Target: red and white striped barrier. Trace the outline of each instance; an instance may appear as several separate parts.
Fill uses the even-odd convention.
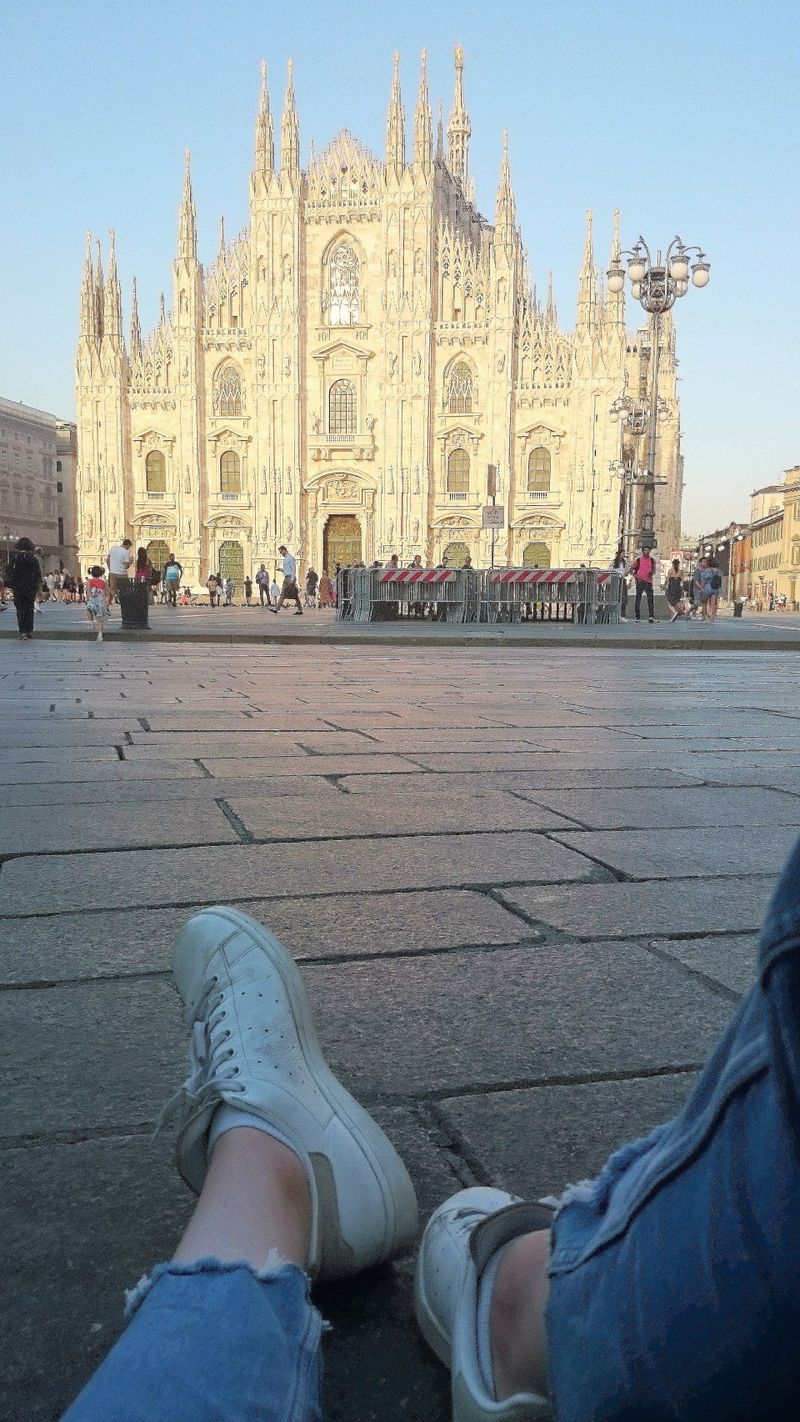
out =
[[[494,585],[510,585],[519,584],[548,586],[561,585],[576,582],[579,576],[585,570],[577,569],[557,570],[513,570],[490,574],[490,582]]]
[[[403,584],[435,584],[456,581],[456,570],[399,569],[386,571],[380,577],[380,583],[395,582]]]

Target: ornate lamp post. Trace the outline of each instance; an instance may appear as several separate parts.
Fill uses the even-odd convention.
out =
[[[625,387],[609,409],[609,417],[612,423],[621,423],[622,429],[633,435],[637,440],[648,431],[650,423],[650,401],[647,396],[635,401],[627,392],[628,375],[625,371]],[[639,470],[637,466],[623,462],[620,466],[622,473],[621,520],[620,536],[627,558],[630,562],[630,543],[636,536],[637,531],[631,527],[633,494],[634,488],[647,485],[648,475]],[[668,419],[669,410],[666,400],[658,396],[657,419],[661,421]],[[654,482],[662,484],[668,482],[663,478],[656,478]]]
[[[660,412],[659,393],[660,319],[689,289],[691,268],[691,282],[700,289],[709,282],[710,265],[700,247],[687,247],[677,235],[671,240],[663,259],[659,249],[653,258],[645,240],[640,236],[632,250],[622,254],[627,260],[627,269],[633,297],[651,317],[652,356],[651,391],[646,415],[647,445],[647,466],[639,538],[654,545],[656,443],[657,427]],[[625,282],[625,270],[620,260],[608,269],[608,291],[614,293],[622,292]],[[618,401],[618,419],[626,406]]]

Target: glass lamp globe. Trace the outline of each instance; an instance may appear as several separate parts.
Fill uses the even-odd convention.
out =
[[[689,274],[689,262],[687,257],[683,253],[679,253],[671,258],[669,269],[671,277],[677,282],[688,278]]]
[[[622,291],[624,287],[624,271],[620,268],[612,268],[608,270],[608,289],[609,293],[616,294]]]
[[[695,286],[699,288],[705,287],[708,283],[710,279],[710,270],[708,262],[698,260],[692,267],[692,281]]]
[[[609,411],[609,416],[610,420],[614,423],[618,423],[620,416],[619,411],[615,407],[611,407]]]
[[[633,281],[631,290],[633,298],[638,301],[641,297],[641,281]]]
[[[641,256],[636,255],[630,258],[628,262],[628,274],[633,284],[640,283],[643,279],[646,272],[646,264]]]
[[[684,296],[688,290],[689,283],[688,279],[682,278],[675,281],[676,296],[680,297]]]

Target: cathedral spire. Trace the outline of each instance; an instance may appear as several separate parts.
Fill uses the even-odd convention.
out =
[[[624,290],[618,293],[608,292],[606,300],[606,319],[612,324],[622,325],[624,321]],[[618,267],[621,262],[620,216],[618,208],[614,213],[613,232],[609,267]]]
[[[592,210],[588,209],[586,216],[586,225],[583,256],[579,279],[577,323],[579,327],[589,328],[593,325],[595,317],[596,285],[596,278],[592,232],[593,216]]]
[[[471,128],[463,94],[463,76],[464,60],[462,47],[459,43],[455,48],[454,59],[455,68],[453,105],[448,123],[448,165],[453,175],[465,188],[468,174],[468,151]]]
[[[130,349],[131,361],[140,358],[142,351],[142,344],[141,329],[138,309],[137,286],[135,275],[132,279],[132,293],[130,335]]]
[[[295,105],[293,77],[294,64],[291,58],[288,62],[287,83],[281,126],[281,176],[296,179],[299,175],[299,125]]]
[[[508,132],[504,129],[502,140],[502,154],[499,181],[497,193],[495,222],[497,242],[510,249],[513,243],[515,227],[515,202],[511,182],[508,146]]]
[[[225,253],[225,229],[224,214],[220,219],[219,246],[219,250],[218,254],[219,258],[224,259]]]
[[[86,237],[86,247],[81,288],[80,336],[92,340],[96,339],[98,326],[97,313],[95,275],[92,257],[92,239],[91,234],[87,232]]]
[[[255,132],[255,158],[254,171],[256,176],[268,181],[274,171],[274,133],[269,98],[266,61],[261,62],[261,82],[260,97]]]
[[[191,157],[190,150],[186,149],[184,155],[185,164],[183,189],[179,213],[178,258],[189,262],[196,261],[197,255],[196,214],[192,190],[190,164]]]
[[[98,340],[102,340],[103,331],[105,293],[105,285],[100,242],[99,237],[96,241],[95,294],[95,303]]]
[[[121,292],[117,269],[115,245],[115,234],[114,229],[109,229],[110,246],[109,255],[109,270],[104,292],[104,317],[103,324],[105,336],[116,341],[120,341],[122,334],[122,315]]]
[[[545,319],[548,325],[557,326],[557,311],[553,289],[553,274],[551,270],[548,274],[548,282],[547,299],[545,313]]]
[[[395,50],[392,83],[390,101],[387,116],[386,145],[386,168],[400,178],[405,168],[405,117],[402,100],[399,72],[400,54]]]
[[[443,104],[441,98],[437,104],[437,125],[436,160],[441,163],[444,162],[444,139],[443,116]]]
[[[160,294],[159,321],[161,326],[165,326],[166,322],[165,296],[163,290]]]
[[[418,95],[414,118],[413,151],[413,164],[426,174],[430,171],[432,151],[432,120],[427,78],[427,53],[423,49],[420,60],[420,74]]]

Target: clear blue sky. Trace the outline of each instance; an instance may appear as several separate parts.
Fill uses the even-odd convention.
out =
[[[685,529],[696,532],[747,514],[747,493],[800,461],[800,285],[797,274],[800,204],[797,181],[800,8],[793,0],[710,0],[686,6],[637,0],[514,0],[296,1],[223,0],[16,0],[0,16],[3,85],[0,89],[0,238],[7,282],[0,328],[0,394],[68,416],[74,411],[73,362],[84,233],[115,227],[127,315],[130,275],[137,273],[143,326],[154,323],[161,288],[169,292],[184,147],[192,150],[202,260],[215,254],[220,213],[231,236],[244,224],[260,59],[269,61],[273,109],[280,110],[287,56],[294,58],[304,164],[312,137],[319,148],[344,124],[381,153],[393,49],[400,49],[407,116],[413,108],[420,48],[428,48],[432,97],[450,101],[452,44],[460,39],[466,51],[466,91],[473,129],[470,160],[482,209],[492,214],[502,127],[508,127],[520,223],[540,291],[552,266],[561,321],[572,326],[585,208],[594,207],[599,260],[605,266],[613,208],[620,206],[624,246],[641,232],[656,245],[675,234],[707,248],[713,280],[703,293],[692,289],[677,311],[686,465]]]

